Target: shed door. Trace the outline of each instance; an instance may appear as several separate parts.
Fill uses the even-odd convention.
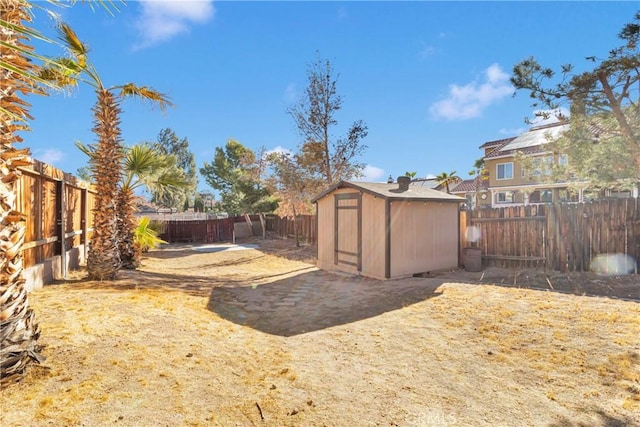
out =
[[[344,264],[356,267],[358,271],[361,271],[362,235],[362,229],[361,224],[362,220],[361,205],[362,198],[360,193],[344,193],[335,195],[335,244],[334,261],[336,265],[340,264]]]

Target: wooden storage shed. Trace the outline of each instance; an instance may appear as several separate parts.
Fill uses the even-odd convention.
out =
[[[314,199],[317,209],[317,221],[318,267],[330,271],[341,271],[381,279],[388,279],[411,276],[417,274],[458,267],[459,217],[459,204],[464,202],[463,198],[432,189],[409,185],[409,177],[400,177],[397,183],[371,183],[344,181],[334,185]]]

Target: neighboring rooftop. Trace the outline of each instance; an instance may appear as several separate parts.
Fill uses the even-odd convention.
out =
[[[488,181],[479,176],[474,177],[476,178],[464,180],[459,183],[450,189],[450,193],[463,193],[474,192],[478,190],[482,191],[486,191],[488,188]]]
[[[415,178],[411,181],[410,186],[415,187],[419,187],[435,189],[439,186],[439,181],[435,178]]]
[[[487,148],[496,147],[502,145],[504,145],[510,142],[517,137],[510,137],[508,138],[507,138],[496,140],[486,142],[479,147],[480,148]]]
[[[559,137],[564,132],[569,129],[569,123],[553,123],[555,124],[546,125],[532,128],[528,131],[514,138],[503,146],[489,153],[485,158],[492,158],[511,154],[515,152],[521,152],[525,154],[532,154],[536,152],[544,151],[542,146]]]

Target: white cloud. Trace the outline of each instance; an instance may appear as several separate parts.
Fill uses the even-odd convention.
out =
[[[528,129],[524,127],[519,127],[521,128],[512,128],[514,129],[503,128],[498,131],[501,134],[511,136],[516,136],[523,133]]]
[[[291,103],[295,102],[298,98],[297,90],[295,85],[294,83],[290,83],[286,88],[284,94],[284,98],[286,102]]]
[[[337,13],[337,19],[340,20],[346,19],[348,17],[348,13],[345,7],[343,6],[342,6],[338,8]]]
[[[356,179],[356,181],[365,182],[373,182],[381,180],[384,175],[384,169],[379,168],[371,165],[366,165],[362,173],[364,175]]]
[[[432,55],[436,53],[436,48],[433,46],[429,45],[425,45],[419,52],[419,56],[421,59],[425,59]]]
[[[557,117],[560,116],[568,118],[570,115],[570,111],[565,108],[560,108],[553,110],[538,110],[534,111],[534,117],[531,121],[531,125],[538,126],[549,124],[557,123],[561,120]]]
[[[498,64],[492,64],[485,72],[485,80],[482,84],[474,81],[463,86],[453,84],[449,86],[449,93],[447,97],[433,104],[429,110],[432,116],[449,120],[462,120],[474,118],[481,116],[484,109],[510,95],[514,93],[514,88],[509,82],[509,75],[503,71]]]
[[[202,24],[207,22],[214,17],[215,10],[213,4],[213,0],[143,0],[139,1],[142,13],[135,25],[139,32],[140,38],[139,42],[135,47],[139,49],[147,47],[168,40],[177,35],[188,32],[191,24]]]
[[[288,156],[292,155],[293,153],[292,151],[288,149],[281,146],[276,146],[276,147],[270,150],[265,151],[265,155],[268,155],[274,153],[284,154]]]
[[[32,157],[40,161],[50,165],[55,166],[55,163],[63,159],[64,157],[64,152],[60,150],[49,148],[51,149],[35,149],[33,152]]]

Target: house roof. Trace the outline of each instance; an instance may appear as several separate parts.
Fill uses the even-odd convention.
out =
[[[438,181],[434,178],[416,178],[411,181],[410,186],[415,187],[422,187],[426,188],[437,189],[440,185]]]
[[[375,183],[346,181],[342,181],[333,185],[315,197],[312,201],[315,202],[337,189],[346,188],[350,188],[362,191],[387,200],[401,200],[412,201],[417,200],[424,201],[428,200],[437,201],[463,203],[464,199],[460,197],[429,188],[418,186],[409,186],[409,189],[405,191],[400,191],[398,183]]]
[[[510,142],[517,137],[510,137],[508,138],[507,138],[496,140],[486,142],[479,147],[480,148],[485,148],[496,147],[501,145],[505,145],[505,144]]]
[[[544,145],[548,143],[559,136],[564,132],[569,129],[569,123],[553,123],[555,124],[546,125],[532,128],[528,131],[514,138],[503,146],[489,153],[485,158],[493,158],[512,154],[518,152],[525,154],[533,154],[539,152],[545,151]]]
[[[476,192],[477,190],[484,191],[488,190],[488,181],[481,178],[481,176],[478,176],[473,179],[469,179],[461,181],[458,185],[450,189],[450,193],[463,193]]]

